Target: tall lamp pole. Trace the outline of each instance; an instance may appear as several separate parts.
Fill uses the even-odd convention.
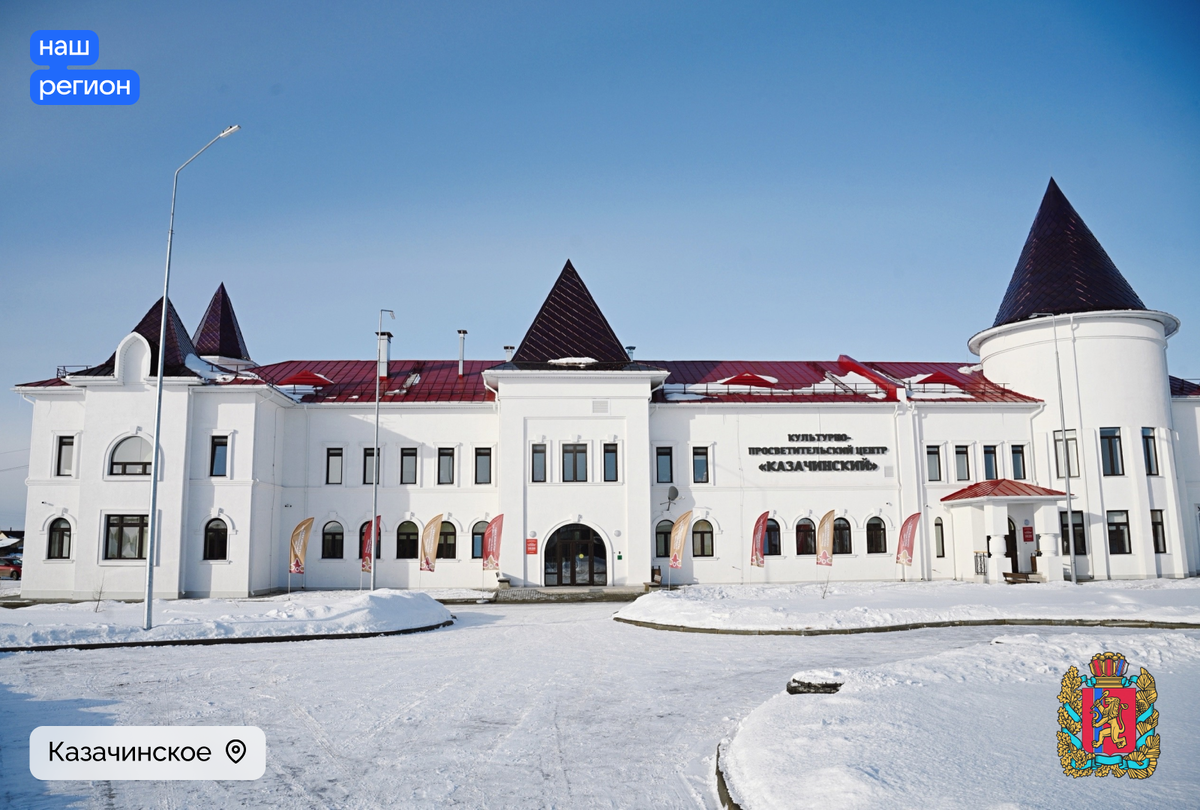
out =
[[[1062,440],[1062,454],[1067,505],[1067,522],[1068,556],[1070,564],[1072,584],[1078,584],[1075,556],[1074,528],[1070,481],[1072,469],[1068,439],[1066,433],[1065,412],[1057,334],[1057,315],[1053,313],[1034,313],[1031,317],[1048,316],[1052,317],[1052,326],[1054,334],[1054,347],[1060,416],[1060,424]]]
[[[382,316],[386,311],[394,321],[395,317],[393,310],[381,309],[379,313],[379,320],[377,334],[377,371],[375,377],[375,415],[373,454],[372,503],[370,531],[371,541],[369,552],[371,564],[370,591],[376,588],[377,550],[379,543],[379,521],[377,515],[378,509],[377,492],[381,468],[380,461],[379,435],[380,429],[380,400],[381,380],[387,376],[388,371],[386,364],[389,359],[389,353],[385,351],[385,337],[390,340],[391,334],[382,331]]]
[[[152,628],[153,578],[155,553],[160,525],[157,510],[157,494],[160,469],[159,463],[165,348],[168,323],[169,290],[173,226],[178,178],[181,171],[218,140],[226,137],[239,130],[240,125],[233,125],[225,129],[177,169],[174,174],[161,314],[157,369],[156,398],[152,460],[151,465],[151,493],[146,566],[143,628],[148,631]]]

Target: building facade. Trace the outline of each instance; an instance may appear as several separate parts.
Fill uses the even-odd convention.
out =
[[[633,361],[568,261],[516,353],[503,362],[390,360],[384,332],[380,360],[253,362],[223,284],[193,335],[168,306],[161,453],[156,466],[151,456],[161,299],[103,363],[15,388],[33,402],[23,595],[35,599],[137,598],[143,590],[151,473],[159,475],[161,539],[154,562],[158,596],[246,596],[288,586],[289,536],[303,518],[315,518],[304,575],[291,577],[292,587],[353,588],[363,580],[360,551],[378,475],[378,586],[406,588],[529,586],[631,585],[669,576],[675,582],[734,583],[919,579],[1002,580],[1007,572],[1039,579],[1089,579],[1182,577],[1196,574],[1200,544],[1200,386],[1168,375],[1165,349],[1180,321],[1146,307],[1051,180],[994,324],[968,341],[980,363],[817,361]],[[681,569],[667,569],[669,525],[687,510],[693,514]],[[499,572],[482,568],[482,534],[488,520],[504,514]],[[911,514],[920,514],[911,568],[895,562],[900,525]],[[420,533],[436,518],[439,541],[435,571],[421,571],[417,558]],[[816,526],[833,512],[833,567],[816,567]],[[752,527],[767,516],[762,567],[750,565]],[[1075,523],[1075,555],[1067,554],[1068,519]],[[374,443],[378,377],[380,441]]]

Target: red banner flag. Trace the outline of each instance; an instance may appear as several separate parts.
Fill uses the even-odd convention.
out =
[[[764,543],[767,523],[769,516],[769,512],[764,512],[756,521],[754,527],[752,537],[751,566],[764,567],[765,563],[764,554]]]
[[[374,534],[372,525],[369,521],[364,532],[361,554],[361,571],[369,573],[372,569],[373,561],[372,557],[373,543],[372,544],[373,536],[378,537],[381,518],[377,515],[374,522]]]
[[[818,526],[817,539],[817,548],[816,565],[831,566],[833,562],[832,556],[834,521],[835,512],[832,510],[823,516]]]
[[[483,570],[499,570],[499,555],[503,522],[503,514],[497,516],[489,522],[483,535],[482,542]]]
[[[670,556],[669,567],[677,569],[682,567],[682,556],[693,512],[689,510],[678,518],[673,525],[670,536]]]
[[[907,566],[912,566],[913,550],[916,530],[919,521],[920,513],[915,513],[906,519],[901,528],[898,541],[896,563]]]
[[[434,572],[436,556],[443,514],[438,514],[426,524],[422,533],[420,555],[420,570]]]
[[[290,549],[290,559],[289,574],[304,574],[304,569],[307,546],[314,518],[308,518],[297,525],[291,536],[289,545]]]

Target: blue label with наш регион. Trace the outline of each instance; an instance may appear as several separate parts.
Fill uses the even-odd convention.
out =
[[[49,69],[35,71],[30,78],[30,98],[36,103],[42,105],[127,105],[136,103],[140,96],[140,79],[136,71],[115,69],[103,70],[68,70],[70,66],[93,65],[99,58],[99,40],[95,32],[84,30],[39,30],[32,35],[30,41],[30,58],[35,64],[44,65]]]

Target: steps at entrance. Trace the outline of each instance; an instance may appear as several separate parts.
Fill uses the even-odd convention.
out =
[[[543,588],[539,587],[502,589],[497,591],[496,602],[588,602],[592,601],[609,602],[625,602],[632,601],[645,593],[645,587],[641,585],[635,586],[579,587],[568,586]]]

